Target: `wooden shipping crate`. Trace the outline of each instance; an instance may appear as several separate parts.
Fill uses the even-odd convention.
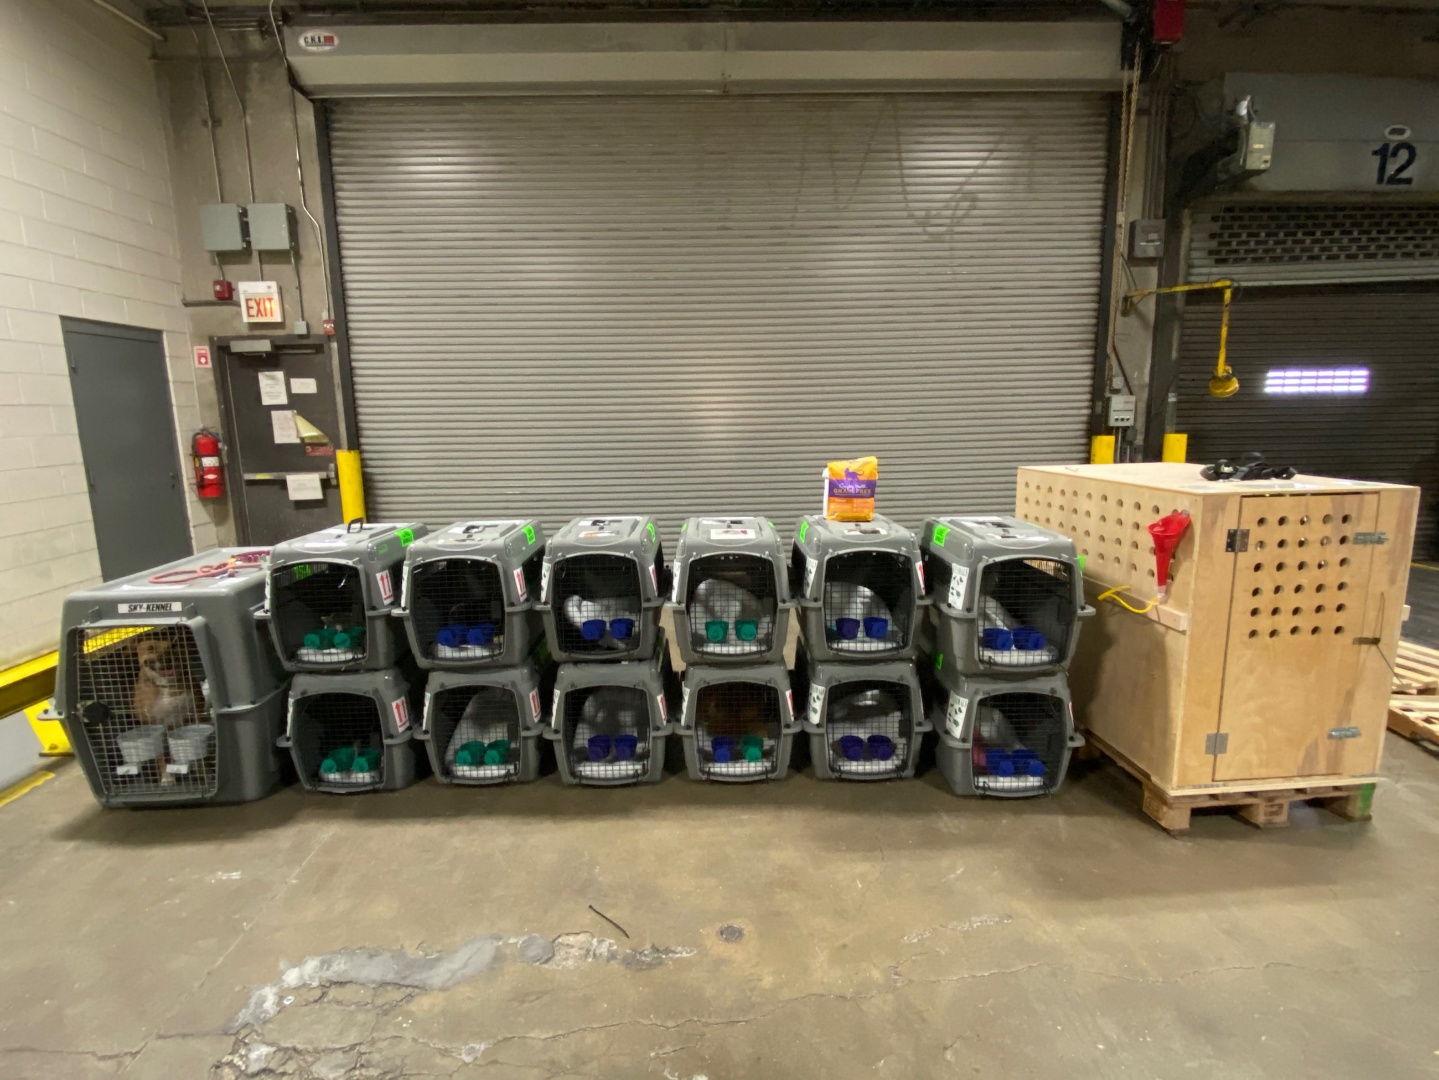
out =
[[[1173,555],[1168,598],[1143,616],[1106,601],[1083,631],[1070,673],[1079,722],[1167,793],[1372,778],[1379,768],[1392,674],[1385,659],[1397,651],[1418,498],[1418,488],[1302,475],[1290,481],[1213,482],[1202,479],[1198,465],[1173,463],[1030,467],[1019,469],[1016,514],[1073,537],[1084,559],[1087,596],[1125,584],[1129,603],[1142,608],[1157,592],[1153,546],[1146,526],[1174,510],[1188,511],[1192,522]]]

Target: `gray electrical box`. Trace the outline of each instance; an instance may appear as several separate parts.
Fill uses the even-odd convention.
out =
[[[294,210],[290,205],[282,203],[251,203],[246,207],[251,247],[257,251],[290,251],[294,248],[296,231]]]
[[[202,239],[206,251],[220,253],[248,252],[249,248],[249,236],[245,208],[238,203],[203,204],[200,208]]]
[[[1161,218],[1144,218],[1135,220],[1130,223],[1129,240],[1129,260],[1152,260],[1162,258],[1164,253],[1165,220]]]
[[[1135,423],[1136,403],[1136,395],[1115,393],[1108,396],[1107,423],[1109,427],[1118,428],[1132,427]]]

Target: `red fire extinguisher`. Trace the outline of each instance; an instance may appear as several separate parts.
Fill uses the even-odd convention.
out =
[[[215,433],[207,429],[201,429],[192,436],[192,454],[194,466],[196,492],[198,497],[207,499],[224,497],[224,482],[220,454],[220,439]]]

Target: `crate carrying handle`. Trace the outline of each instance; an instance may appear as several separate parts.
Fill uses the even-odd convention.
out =
[[[357,517],[347,522],[346,529],[347,534],[352,533],[358,524],[359,530],[363,533],[365,526],[365,517]]]

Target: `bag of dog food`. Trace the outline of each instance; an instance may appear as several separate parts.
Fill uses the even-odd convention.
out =
[[[825,474],[825,517],[830,520],[850,522],[863,522],[872,520],[875,512],[875,499],[878,475],[877,457],[869,456],[851,460],[829,462]]]

